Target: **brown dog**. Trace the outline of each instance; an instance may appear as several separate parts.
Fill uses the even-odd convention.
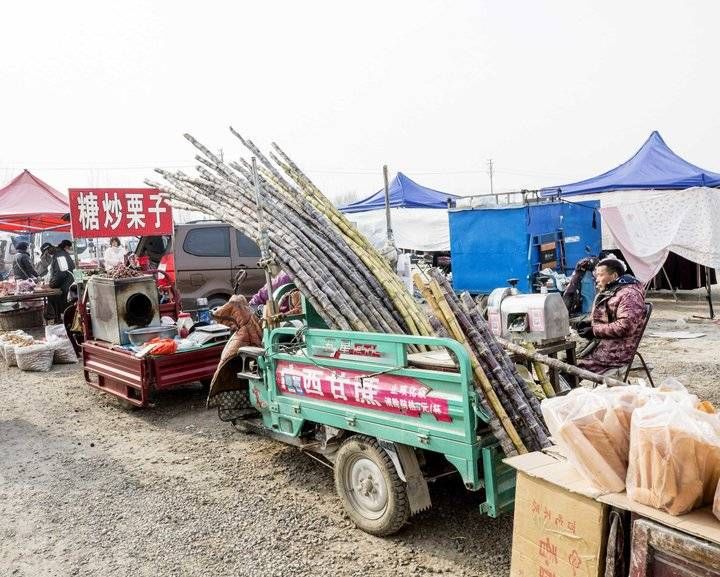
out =
[[[227,359],[236,355],[239,348],[245,346],[262,346],[262,329],[259,321],[254,314],[245,297],[241,295],[233,295],[226,304],[213,311],[213,317],[217,322],[226,326],[235,331],[224,347],[221,357],[221,363]]]

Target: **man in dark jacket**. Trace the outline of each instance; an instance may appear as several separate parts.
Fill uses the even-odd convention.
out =
[[[62,240],[52,257],[49,269],[50,273],[49,288],[56,288],[61,290],[61,295],[52,298],[52,306],[54,313],[56,323],[62,321],[62,314],[67,306],[67,298],[70,287],[74,281],[73,271],[75,267],[73,259],[68,250],[72,246],[72,242],[68,240]]]
[[[39,276],[33,266],[32,261],[28,252],[28,242],[21,241],[16,246],[16,254],[13,263],[13,273],[16,280],[21,280],[34,279]]]
[[[608,258],[599,261],[595,269],[595,275],[598,293],[595,299],[591,316],[591,325],[578,329],[579,336],[592,340],[591,344],[578,362],[579,367],[598,373],[604,373],[614,368],[625,366],[632,361],[637,342],[641,335],[645,314],[644,288],[640,282],[631,275],[625,273],[625,264],[616,259]]]

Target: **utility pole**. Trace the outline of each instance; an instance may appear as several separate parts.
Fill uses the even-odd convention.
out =
[[[493,159],[488,159],[487,161],[489,180],[490,178],[490,190],[491,194],[494,194],[493,177],[494,174]],[[494,196],[496,200],[496,204],[499,204],[499,195]]]

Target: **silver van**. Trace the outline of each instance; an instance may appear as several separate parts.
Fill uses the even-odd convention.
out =
[[[182,309],[188,311],[196,310],[196,298],[207,297],[210,308],[224,304],[234,293],[234,281],[241,271],[247,272],[238,292],[250,298],[264,285],[264,270],[258,267],[260,249],[253,240],[225,223],[218,221],[201,221],[175,225],[173,237],[141,237],[135,252],[139,255],[146,254],[155,265],[172,267],[165,256],[172,251],[177,288],[182,298]]]

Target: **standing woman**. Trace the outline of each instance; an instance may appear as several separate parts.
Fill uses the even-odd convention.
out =
[[[110,247],[105,251],[104,258],[104,266],[107,271],[120,264],[124,263],[126,251],[122,246],[119,237],[112,237],[110,240]]]
[[[73,271],[75,267],[72,257],[67,250],[72,246],[72,242],[68,240],[63,240],[58,246],[50,265],[50,279],[49,284],[50,288],[56,288],[61,290],[61,295],[53,297],[53,308],[55,316],[55,323],[62,322],[62,315],[67,305],[67,298],[70,287],[74,281]]]

